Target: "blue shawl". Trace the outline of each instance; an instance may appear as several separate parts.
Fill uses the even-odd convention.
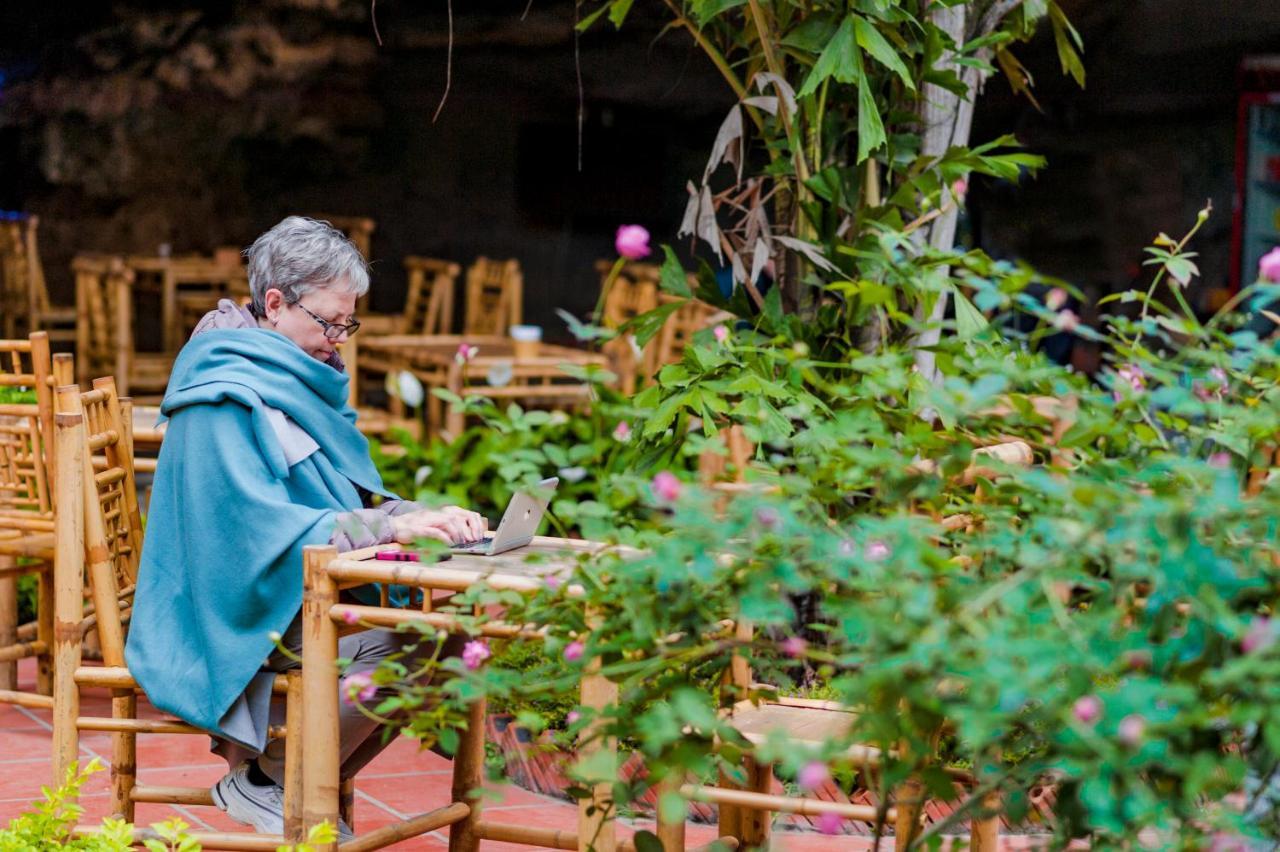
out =
[[[266,732],[258,731],[254,742],[223,729],[224,717],[256,675],[275,645],[269,634],[284,633],[302,606],[302,548],[329,542],[337,513],[362,508],[358,488],[386,495],[347,400],[348,376],[309,356],[283,335],[267,329],[212,330],[194,337],[177,357],[161,408],[169,423],[157,464],[126,651],[127,666],[154,705],[212,733],[261,750]],[[267,413],[269,407],[284,413],[318,444],[318,449],[290,465]]]

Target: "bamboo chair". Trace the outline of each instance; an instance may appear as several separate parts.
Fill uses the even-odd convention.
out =
[[[523,308],[523,279],[520,263],[516,259],[494,260],[480,256],[467,271],[464,334],[469,336],[488,335],[506,337],[510,326],[522,324]]]
[[[455,289],[462,268],[454,262],[410,255],[403,260],[408,276],[408,289],[404,311],[400,314],[375,314],[361,317],[362,329],[366,334],[444,335],[450,333],[453,323]],[[372,369],[372,362],[365,368]]]
[[[5,321],[4,335],[14,338],[20,316],[28,318],[25,329],[28,333],[39,330],[47,331],[52,342],[74,342],[77,316],[75,306],[56,306],[52,304],[39,254],[37,237],[39,217],[32,215],[23,215],[0,222],[0,287],[6,294],[0,304]]]
[[[660,267],[652,264],[630,263],[623,267],[606,296],[602,318],[605,327],[616,329],[637,316],[658,308]],[[619,376],[619,389],[628,397],[636,391],[639,372],[646,359],[643,353],[638,353],[632,336],[625,335],[606,342],[601,350],[609,357],[612,371]],[[614,264],[603,260],[597,262],[596,268],[601,277],[601,288],[605,285]]]
[[[370,217],[315,215],[315,219],[327,222],[333,227],[343,233],[354,245],[368,263],[371,259],[372,235],[376,229],[376,221]],[[369,304],[369,295],[367,293],[358,300],[357,312],[362,315],[368,313]]]
[[[59,782],[69,765],[77,759],[80,730],[112,732],[111,814],[133,822],[136,802],[215,806],[208,788],[143,785],[136,783],[137,739],[138,734],[187,734],[208,737],[207,732],[174,719],[138,719],[137,710],[138,687],[124,661],[125,630],[140,557],[141,527],[132,462],[131,402],[117,397],[112,378],[96,379],[93,390],[82,394],[74,387],[59,387],[55,422],[58,494],[55,627],[54,778]],[[208,848],[274,850],[285,838],[247,832],[243,833],[197,833],[192,836]],[[301,752],[286,738],[286,818],[300,825]],[[288,697],[286,727],[272,726],[271,736],[285,736],[290,725],[300,731],[301,679],[299,672],[276,677],[273,691]],[[81,689],[88,687],[109,689],[113,698],[110,717],[80,716]],[[99,636],[104,666],[81,666],[83,635],[95,628]],[[105,455],[106,469],[95,473],[89,460],[94,453]],[[84,578],[87,573],[93,612],[86,615]],[[92,834],[97,828],[76,826],[76,835]],[[148,831],[134,833],[138,842],[155,837]]]
[[[85,385],[93,374],[112,374],[121,395],[161,395],[166,387],[173,360],[171,353],[136,352],[134,345],[133,273],[119,257],[81,256],[73,260],[79,314],[77,327],[78,381]]]
[[[361,370],[367,370],[363,363],[364,358],[362,354],[356,337],[351,337],[339,348],[345,365],[349,379],[349,393],[348,402],[357,413],[357,426],[364,435],[371,437],[386,438],[392,429],[402,429],[408,432],[417,440],[421,440],[422,430],[422,421],[418,418],[402,416],[403,406],[397,411],[391,411],[362,404],[360,392],[362,384]]]
[[[242,304],[247,303],[250,295],[247,270],[237,256],[229,262],[204,257],[172,259],[164,271],[166,291],[173,295],[172,317],[165,317],[166,324],[163,330],[165,352],[177,352],[199,321],[208,311],[213,310],[220,299],[227,298]]]
[[[33,389],[37,402],[0,404],[0,662],[0,702],[47,709],[50,705],[53,638],[52,568],[54,556],[54,531],[51,440],[53,433],[53,365],[46,332],[35,332],[26,340],[0,340],[0,386]],[[18,576],[35,574],[37,578],[36,621],[19,626],[16,587]],[[37,658],[36,693],[16,692],[16,660],[27,657]],[[66,379],[71,375],[70,355],[58,356],[57,371]]]

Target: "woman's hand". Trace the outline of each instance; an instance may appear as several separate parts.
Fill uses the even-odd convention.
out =
[[[487,531],[487,520],[477,513],[453,505],[436,510],[424,510],[396,516],[392,518],[396,541],[402,544],[410,544],[421,538],[432,538],[451,545],[483,539]]]

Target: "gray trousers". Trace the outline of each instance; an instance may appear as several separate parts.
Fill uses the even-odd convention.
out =
[[[400,633],[387,629],[370,629],[339,638],[337,656],[350,660],[339,685],[340,778],[344,780],[351,778],[391,743],[395,736],[384,735],[383,726],[363,713],[358,705],[347,697],[346,680],[353,675],[371,676],[382,661],[417,641],[417,646],[398,659],[411,672],[425,664],[436,651],[435,641],[414,632]],[[282,785],[284,779],[285,749],[283,740],[273,739],[268,742],[264,752],[256,759],[264,774]],[[300,655],[302,644],[301,617],[295,619],[281,639],[281,644],[295,655]],[[277,650],[268,658],[266,668],[277,673],[301,667],[298,660]],[[439,660],[460,654],[467,637],[450,634],[440,651]],[[393,692],[394,688],[378,688],[374,698],[365,703],[371,709]],[[283,707],[272,706],[272,716],[283,715]]]

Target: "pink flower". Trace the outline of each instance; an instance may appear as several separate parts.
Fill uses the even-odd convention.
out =
[[[660,471],[653,479],[651,486],[653,493],[657,499],[666,502],[674,502],[679,498],[681,490],[681,483],[675,475],[668,471]]]
[[[1080,322],[1078,316],[1071,309],[1066,309],[1059,312],[1054,319],[1054,327],[1061,331],[1074,332],[1078,327]]]
[[[1113,389],[1113,398],[1118,402],[1122,397],[1119,386],[1126,383],[1133,393],[1140,393],[1144,390],[1146,377],[1144,372],[1138,365],[1126,364],[1116,370],[1117,381]]]
[[[891,553],[890,549],[887,544],[882,541],[877,540],[869,543],[865,548],[864,555],[867,560],[873,562],[879,562],[888,558]]]
[[[843,818],[834,813],[827,812],[819,815],[816,821],[816,826],[819,832],[826,835],[833,835],[843,833]]]
[[[630,260],[639,260],[649,255],[651,251],[649,245],[650,233],[641,225],[624,225],[617,229],[615,240],[615,247],[618,254]]]
[[[620,421],[614,429],[612,434],[614,439],[620,442],[625,442],[629,440],[632,431],[629,425],[626,421]]]
[[[475,670],[479,668],[483,662],[491,657],[491,652],[486,642],[482,639],[470,641],[463,647],[462,658],[465,666],[470,670]]]
[[[1076,701],[1073,707],[1073,714],[1076,720],[1087,725],[1094,725],[1102,716],[1102,702],[1095,696],[1090,695],[1082,697]]]
[[[1230,468],[1231,462],[1231,455],[1226,452],[1218,452],[1211,455],[1208,460],[1208,464],[1212,467],[1222,469]]]
[[[576,710],[571,710],[566,716],[566,723],[571,726],[575,724],[581,720],[581,713]]]
[[[794,659],[801,657],[806,653],[808,645],[807,641],[800,637],[793,636],[787,638],[780,643],[780,648],[786,656]]]
[[[347,608],[343,613],[342,617],[344,622],[349,625],[356,625],[359,621],[359,617],[357,613]]]
[[[566,645],[563,651],[563,656],[566,662],[575,663],[583,658],[585,651],[585,644],[579,641],[573,641]]]
[[[772,507],[766,506],[757,509],[755,513],[755,520],[762,527],[767,530],[773,530],[780,524],[780,518],[777,510]]]
[[[554,591],[559,588],[562,583],[561,579],[555,575],[548,575],[544,577],[544,585],[550,590]]]
[[[1257,616],[1252,621],[1245,636],[1241,642],[1241,648],[1244,653],[1249,654],[1263,650],[1271,645],[1275,639],[1275,630],[1271,619],[1261,616]]]
[[[1119,738],[1125,745],[1136,746],[1142,741],[1145,731],[1146,722],[1142,716],[1137,714],[1131,714],[1124,717],[1119,724],[1118,731]]]
[[[820,787],[831,777],[827,765],[819,761],[812,761],[802,766],[796,777],[797,783],[802,789],[811,791]]]
[[[459,345],[455,355],[456,362],[460,364],[465,364],[474,358],[478,353],[478,347],[464,342]]]
[[[376,695],[377,687],[367,674],[357,673],[344,677],[344,692],[349,701],[359,700],[364,703],[371,701]]]
[[[1066,303],[1068,299],[1068,294],[1063,288],[1055,287],[1048,291],[1045,298],[1045,303],[1049,310],[1054,311],[1060,310]]]
[[[963,177],[954,181],[951,188],[954,195],[958,201],[963,202],[967,194],[968,186],[967,182]]]
[[[727,327],[723,325],[718,325],[714,328],[713,335],[718,343],[722,344],[729,338],[729,331]]]
[[[1280,283],[1280,247],[1274,248],[1261,258],[1259,264],[1259,276],[1263,280],[1275,283]]]

